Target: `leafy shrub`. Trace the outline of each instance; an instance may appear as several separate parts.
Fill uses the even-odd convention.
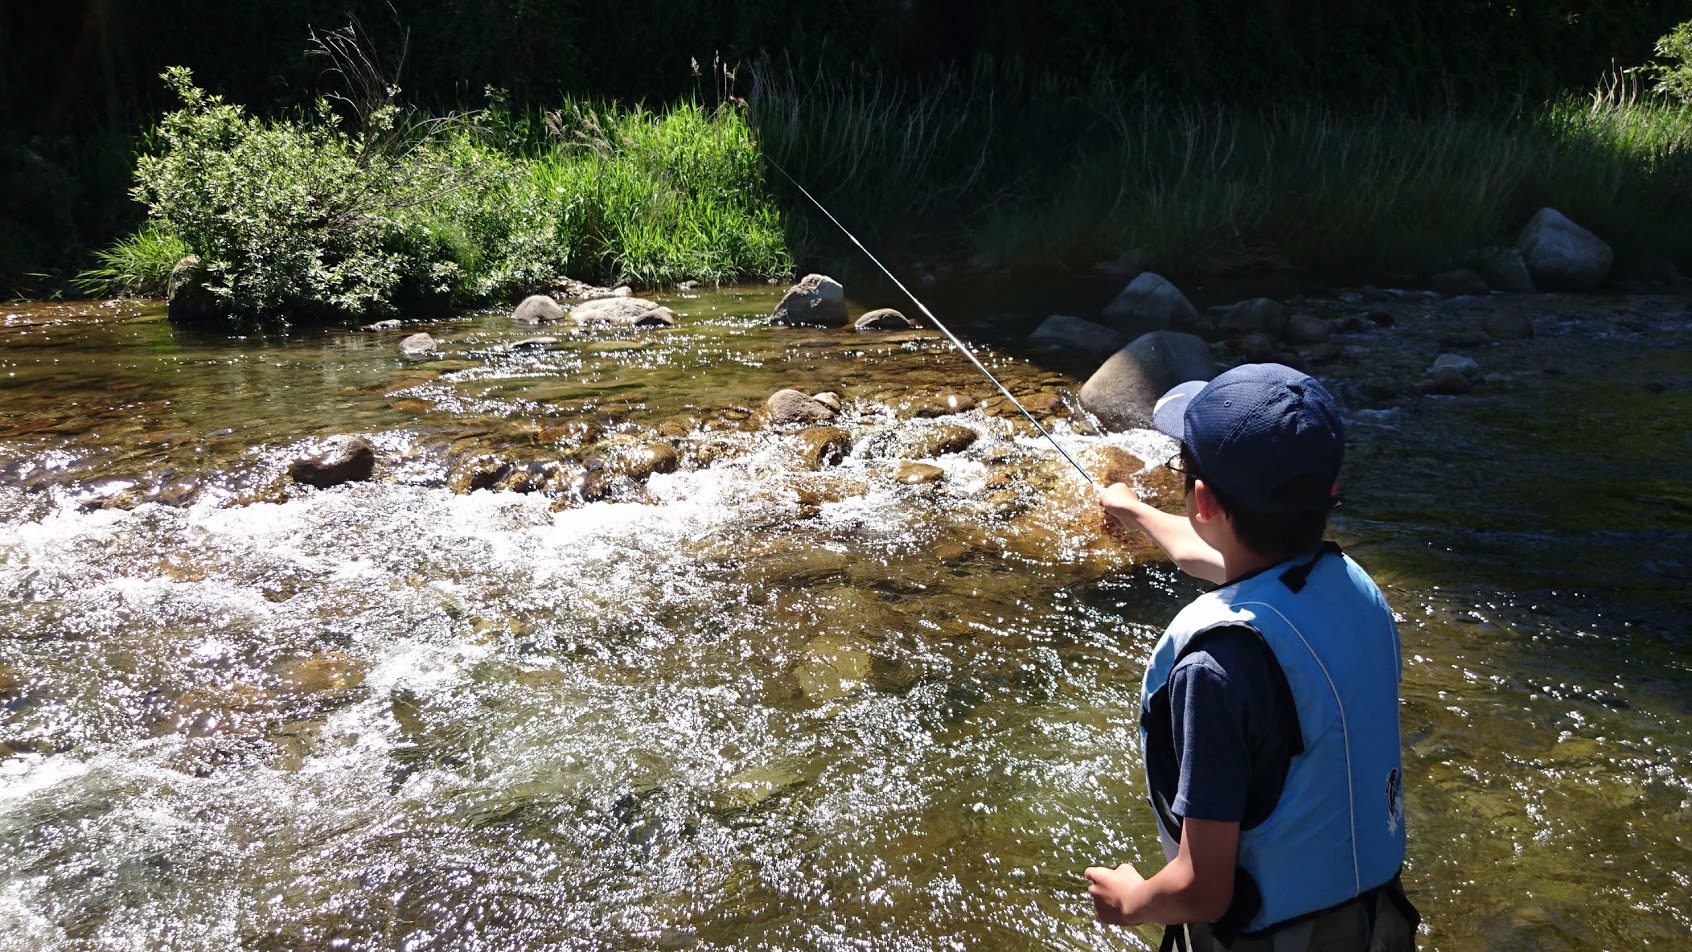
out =
[[[1655,51],[1661,62],[1654,68],[1659,80],[1655,89],[1684,101],[1692,102],[1692,20],[1680,24],[1657,41]]]

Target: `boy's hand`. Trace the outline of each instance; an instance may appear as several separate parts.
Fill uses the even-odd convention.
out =
[[[1096,918],[1102,923],[1116,925],[1139,925],[1139,921],[1129,916],[1125,911],[1129,893],[1144,880],[1132,864],[1124,863],[1113,870],[1101,867],[1086,868],[1084,874],[1090,883],[1088,892],[1094,903]],[[1123,485],[1117,483],[1112,489]]]
[[[1129,524],[1128,509],[1142,502],[1133,488],[1124,483],[1118,482],[1110,485],[1099,492],[1099,502],[1108,516],[1125,525]]]

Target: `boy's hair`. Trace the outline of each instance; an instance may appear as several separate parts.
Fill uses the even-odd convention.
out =
[[[1263,512],[1250,509],[1226,492],[1221,490],[1200,471],[1190,451],[1183,444],[1181,453],[1187,493],[1193,490],[1195,479],[1204,479],[1209,490],[1228,519],[1234,533],[1242,545],[1258,555],[1286,559],[1307,551],[1321,542],[1325,533],[1329,508],[1289,512]],[[1329,486],[1312,484],[1308,486],[1282,487],[1289,495],[1307,496],[1326,493]]]

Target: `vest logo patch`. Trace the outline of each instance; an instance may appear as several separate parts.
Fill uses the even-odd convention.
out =
[[[1403,823],[1403,800],[1402,777],[1399,769],[1395,768],[1388,774],[1386,790],[1388,825],[1389,834],[1396,835]]]

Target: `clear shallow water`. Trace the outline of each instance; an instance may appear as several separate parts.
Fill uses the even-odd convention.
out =
[[[776,296],[763,288],[673,299],[682,326],[662,333],[540,329],[560,340],[533,354],[498,349],[537,332],[488,316],[427,328],[445,341],[441,360],[402,362],[394,335],[331,331],[234,342],[181,335],[137,305],[13,307],[0,325],[0,943],[16,948],[1135,948],[1142,938],[1093,926],[1079,871],[1093,862],[1154,861],[1157,843],[1140,797],[1135,708],[1143,655],[1194,585],[1101,539],[1088,490],[1024,428],[984,412],[911,419],[910,408],[945,392],[994,393],[937,335],[768,330],[762,322]],[[1439,949],[1681,947],[1692,933],[1692,690],[1687,633],[1689,337],[1678,301],[1549,302],[1539,338],[1476,353],[1496,378],[1467,398],[1408,398],[1352,414],[1354,449],[1336,535],[1379,577],[1403,619],[1412,891],[1429,920],[1423,946]],[[480,452],[586,461],[664,438],[684,463],[598,501],[448,488],[455,467]],[[840,391],[858,452],[819,474],[795,467],[796,441],[745,419],[771,391]],[[984,324],[989,363],[1017,393],[1059,397],[1052,426],[1079,453],[1101,442],[1060,408],[1077,370],[1022,348],[1015,320]],[[370,435],[381,455],[376,482],[321,491],[292,488],[280,474],[305,439],[346,431]],[[1428,363],[1441,316],[1409,314],[1396,330],[1354,335],[1370,354],[1328,369],[1339,390],[1397,361]],[[942,482],[912,487],[868,448],[947,424],[977,431],[973,447],[937,458]],[[1158,436],[1130,433],[1108,441],[1152,460],[1168,453]]]

